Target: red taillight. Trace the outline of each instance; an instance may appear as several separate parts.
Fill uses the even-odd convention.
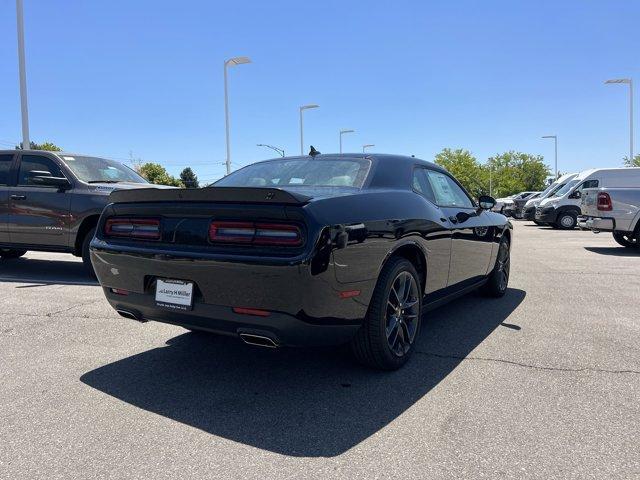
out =
[[[299,226],[288,224],[264,223],[221,221],[215,221],[210,224],[209,231],[209,235],[210,241],[217,243],[230,243],[260,245],[289,246],[300,246],[302,243],[302,234]]]
[[[159,240],[161,236],[160,233],[160,219],[134,218],[111,218],[106,220],[105,229],[105,235],[110,236],[123,237],[150,240]]]
[[[597,199],[597,209],[600,211],[612,211],[613,207],[611,198],[609,194],[605,192],[598,192]]]
[[[270,316],[270,312],[265,310],[259,309],[250,308],[242,307],[233,307],[233,312],[239,314],[250,315],[255,316],[266,317]]]

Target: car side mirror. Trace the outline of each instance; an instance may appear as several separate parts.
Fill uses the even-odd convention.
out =
[[[31,182],[36,185],[57,187],[62,190],[70,189],[71,185],[67,178],[63,177],[54,177],[50,175],[36,175],[30,176]],[[42,172],[36,172],[39,173],[44,173]]]
[[[479,205],[480,209],[485,210],[490,210],[495,206],[496,202],[496,200],[492,197],[488,195],[481,195],[478,200]]]

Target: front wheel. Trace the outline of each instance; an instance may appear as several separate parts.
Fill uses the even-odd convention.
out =
[[[351,342],[351,349],[355,358],[364,365],[383,370],[395,370],[403,366],[412,354],[421,323],[422,301],[422,291],[419,277],[413,264],[404,258],[397,257],[389,260],[382,270],[373,294],[366,317],[361,328]]]
[[[84,266],[86,270],[91,276],[95,278],[95,272],[92,265],[90,258],[90,249],[89,247],[97,229],[94,227],[86,234],[83,240],[82,247],[82,259]]]
[[[496,263],[493,270],[490,274],[486,283],[481,288],[481,293],[487,296],[498,298],[504,296],[507,290],[510,270],[510,242],[504,235],[500,243]]]
[[[570,230],[576,227],[577,221],[577,215],[573,212],[563,212],[558,215],[556,223],[557,228],[565,230]]]
[[[617,232],[613,231],[613,237],[616,242],[621,245],[628,248],[640,248],[639,238],[640,234],[636,235],[632,233],[627,233]]]
[[[4,249],[0,249],[0,258],[4,260],[5,259],[16,259],[21,257],[26,254],[26,250]]]

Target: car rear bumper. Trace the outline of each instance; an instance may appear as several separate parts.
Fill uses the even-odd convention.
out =
[[[115,309],[131,312],[140,320],[151,320],[237,336],[248,329],[263,330],[280,345],[322,345],[344,343],[355,333],[361,324],[375,285],[375,280],[345,284],[338,283],[331,265],[321,272],[313,271],[307,259],[288,260],[284,259],[232,261],[209,258],[185,258],[116,251],[92,245],[91,258],[97,276],[108,300]],[[168,310],[155,304],[156,279],[172,279],[193,282],[193,310]],[[256,309],[266,312],[267,316],[260,316],[235,313],[234,308]],[[126,295],[115,294],[111,288],[126,291]],[[346,292],[360,292],[354,296],[340,296]]]
[[[217,334],[233,336],[251,335],[270,339],[274,344],[269,346],[309,346],[336,345],[348,342],[355,334],[360,327],[360,322],[349,324],[337,319],[324,319],[324,323],[311,323],[306,319],[280,312],[270,311],[267,316],[261,316],[236,313],[231,307],[195,302],[191,311],[175,311],[158,308],[153,293],[120,295],[113,293],[110,288],[104,287],[104,292],[107,299],[114,309],[127,318],[133,318],[138,321],[154,321],[181,326],[185,328],[206,331]]]
[[[581,217],[578,222],[579,227],[585,229],[591,230],[597,233],[601,231],[605,231],[609,232],[615,230],[615,220],[611,218],[591,217]]]

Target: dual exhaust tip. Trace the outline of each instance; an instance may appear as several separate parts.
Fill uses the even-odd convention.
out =
[[[268,336],[255,333],[239,332],[239,336],[243,341],[246,344],[268,348],[278,348],[279,346],[278,342],[274,339]],[[138,314],[130,310],[116,309],[117,313],[123,317],[143,323],[148,322]]]

